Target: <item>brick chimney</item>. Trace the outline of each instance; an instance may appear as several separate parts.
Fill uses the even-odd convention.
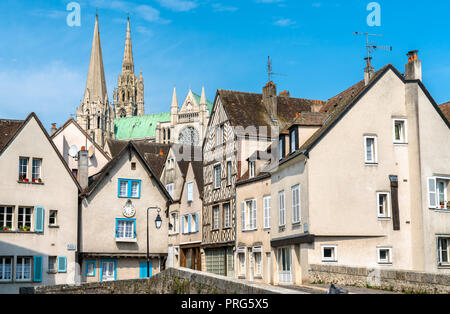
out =
[[[408,62],[405,67],[405,76],[407,80],[418,80],[422,81],[422,65],[421,60],[418,59],[418,50],[414,50],[416,51],[411,51],[407,53],[408,58]]]
[[[290,95],[290,92],[286,90],[282,92],[278,95],[281,97],[288,97],[289,99]]]
[[[56,127],[56,123],[53,123],[51,129],[51,136],[52,136],[56,133],[57,129]]]
[[[268,83],[263,87],[263,103],[266,109],[270,115],[272,120],[274,121],[278,120],[277,107],[277,87],[272,81]]]
[[[374,69],[371,64],[371,59],[373,58],[365,58],[367,66],[366,67],[364,70],[364,76],[365,86],[367,86],[374,75],[375,74]]]

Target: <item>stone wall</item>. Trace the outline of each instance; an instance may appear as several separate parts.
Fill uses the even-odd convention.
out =
[[[333,283],[337,285],[348,286],[368,287],[386,290],[408,293],[437,293],[450,294],[450,275],[407,271],[378,269],[374,268],[361,268],[341,266],[323,265],[317,265],[311,264],[309,270],[309,277],[312,283],[325,283],[329,284]]]
[[[299,292],[252,282],[239,280],[183,268],[171,268],[148,279],[143,279],[90,283],[74,286],[65,285],[55,286],[41,287],[21,288],[20,293],[23,294],[290,294]]]

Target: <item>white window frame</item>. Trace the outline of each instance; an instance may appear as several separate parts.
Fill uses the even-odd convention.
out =
[[[249,161],[249,178],[254,178],[255,176],[256,170],[255,172],[256,166],[255,161]]]
[[[278,203],[279,221],[279,227],[282,227],[286,226],[286,217],[285,202],[285,191],[283,190],[278,193]]]
[[[297,148],[296,145],[296,130],[292,130],[289,135],[290,141],[290,154],[294,153],[295,152]]]
[[[128,187],[129,181],[124,180],[120,180],[119,187],[119,197],[126,198],[128,195]],[[123,193],[122,189],[123,186],[125,186],[125,190],[123,194],[122,191]]]
[[[19,206],[18,208],[17,217],[17,229],[20,229],[20,224],[19,220],[22,215],[24,224],[23,223],[22,227],[25,227],[25,224],[27,216],[29,216],[30,224],[30,228],[28,232],[32,232],[34,230],[33,225],[34,227],[34,208],[30,207],[23,206]],[[25,211],[24,213],[20,214],[20,209],[24,209]],[[29,214],[26,213],[26,210],[29,209],[31,213]]]
[[[37,181],[37,180],[41,179],[42,181],[42,164],[43,160],[39,158],[33,158],[32,161],[32,173],[31,177],[32,181],[33,179]],[[35,165],[35,162],[39,162],[39,165]]]
[[[377,215],[379,219],[390,219],[391,217],[391,201],[390,192],[378,192],[376,193],[377,201]],[[380,205],[381,207],[380,201],[380,197],[381,195],[385,195],[386,197],[386,203],[385,214],[381,214],[380,211]]]
[[[407,130],[407,119],[399,118],[394,118],[393,121],[393,140],[394,144],[406,144],[408,143]],[[402,132],[401,137],[398,141],[396,138],[396,127],[397,122],[401,122],[402,124]]]
[[[450,177],[444,176],[436,176],[427,178],[428,201],[428,208],[443,211],[450,211],[447,206],[450,201],[448,197],[448,193],[447,191],[450,184]],[[438,182],[445,181],[446,186],[444,189],[444,208],[441,208],[439,197]]]
[[[238,271],[239,277],[246,277],[247,269],[247,251],[245,247],[240,247],[237,249],[238,265]],[[244,263],[241,263],[240,255],[243,255],[244,257]]]
[[[169,194],[173,199],[174,195],[174,183],[170,183],[166,185],[166,189]]]
[[[296,185],[291,188],[292,200],[292,223],[295,224],[301,223],[301,203],[300,184]],[[295,199],[296,195],[298,196],[297,201],[296,203]]]
[[[193,192],[194,188],[193,190],[194,185],[193,182],[189,182],[188,184],[187,182],[187,202],[193,202],[193,196],[194,190]]]
[[[220,226],[220,206],[217,205],[212,207],[213,217],[212,216],[213,222],[213,230],[219,230]]]
[[[392,247],[384,246],[380,246],[382,247],[377,247],[377,263],[380,265],[387,265],[389,266],[393,264],[392,261],[393,260],[392,255]],[[387,259],[388,257],[387,261],[381,260],[380,257],[380,252],[382,251],[386,251],[388,252]]]
[[[366,164],[370,165],[374,165],[378,164],[378,159],[377,140],[377,136],[375,135],[367,135],[365,136],[364,137],[364,159]],[[372,156],[373,160],[368,160],[367,156],[368,152],[367,147],[367,143],[369,139],[373,139],[373,145]]]
[[[437,235],[436,239],[437,241],[437,251],[438,257],[437,255],[438,261],[438,266],[445,267],[450,267],[450,235]],[[442,255],[443,251],[442,248],[442,244],[441,240],[444,239],[447,241],[447,246],[446,250],[447,254],[447,262],[442,262]]]
[[[224,217],[224,228],[230,228],[231,226],[231,204],[229,203],[227,203],[223,205]],[[226,209],[227,208],[229,209]]]
[[[57,256],[48,256],[48,272],[51,273],[57,273]]]
[[[264,229],[270,229],[271,227],[271,196],[269,195],[263,197],[263,211]]]
[[[217,165],[215,165],[213,170],[214,172],[214,189],[220,189],[221,185],[221,165],[219,164]],[[218,173],[217,170],[217,169],[219,169]]]
[[[241,220],[242,218],[242,226],[243,230],[241,231],[252,231],[257,230],[257,204],[256,199],[248,199],[243,202],[244,206],[244,211],[240,214],[242,214]]]
[[[116,239],[119,240],[131,240],[135,239],[135,221],[131,220],[118,220],[117,223],[117,232],[116,230],[117,235]],[[130,223],[131,225],[131,236],[127,236],[127,228]],[[122,237],[119,233],[119,224],[120,224],[123,223],[123,227],[122,228],[123,232]]]
[[[131,197],[134,198],[138,198],[139,196],[139,192],[140,182],[138,181],[131,181]],[[137,188],[133,191],[133,187]]]
[[[57,226],[58,224],[58,211],[56,210],[50,210],[49,213],[49,226]],[[53,222],[50,220],[54,219],[54,222]],[[53,215],[54,213],[54,217],[52,217]]]
[[[321,245],[321,252],[322,262],[327,263],[337,263],[338,261],[338,246],[333,244],[323,244],[325,245]],[[325,250],[328,249],[332,249],[333,251],[333,256],[331,257],[325,257]]]
[[[2,279],[0,279],[0,282],[12,282],[14,273],[13,269],[14,265],[14,259],[13,257],[3,256],[1,257],[0,258],[0,263],[2,267],[1,269],[2,271],[1,275]],[[10,262],[10,275],[9,273],[10,278],[9,279],[5,279],[5,272],[6,260],[9,260]]]
[[[264,272],[263,267],[263,253],[262,246],[256,246],[252,248],[252,252],[254,264],[254,277],[262,277]],[[260,258],[259,265],[257,262],[256,255],[259,254]],[[258,270],[258,264],[259,266],[259,273]]]
[[[0,206],[0,208],[2,211],[0,214],[1,217],[2,215],[2,219],[4,223],[2,226],[0,223],[0,228],[5,227],[9,227],[12,231],[14,227],[15,210],[15,206]],[[10,214],[7,213],[8,209],[12,209],[12,213]],[[7,216],[10,215],[11,215],[11,220],[9,221],[7,220]],[[9,226],[7,226],[8,221],[9,222],[12,224]],[[0,231],[4,231],[5,230],[0,230]]]
[[[28,178],[28,174],[29,162],[30,158],[28,157],[19,157],[19,180],[21,175],[24,175],[24,179]],[[22,164],[21,161],[24,160],[26,161],[25,165]]]
[[[172,220],[172,229],[171,234],[178,234],[179,232],[179,225],[178,212],[172,212],[171,215],[170,219]]]
[[[29,257],[24,257],[20,256],[22,257],[17,257],[16,260],[14,275],[16,283],[17,282],[31,282],[33,279],[33,258]],[[30,272],[29,270],[30,277],[28,278],[24,278],[25,270],[24,272],[25,268],[23,267],[25,264],[25,260],[29,260],[30,261],[29,266],[30,264]],[[16,278],[19,273],[18,268],[19,264],[22,265],[21,273],[22,273],[20,278]],[[20,264],[19,261],[19,260],[21,260]]]

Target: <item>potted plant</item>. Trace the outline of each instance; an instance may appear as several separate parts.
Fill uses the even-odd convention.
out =
[[[19,231],[23,232],[24,231],[24,227],[21,225],[18,226],[19,230]]]
[[[34,179],[32,179],[32,183],[35,183],[37,181]]]
[[[0,231],[10,231],[10,228],[8,226],[4,226],[0,228]]]
[[[450,201],[448,201],[447,204],[447,209],[450,210]]]
[[[25,182],[29,182],[29,179],[25,178],[24,180]]]
[[[24,181],[25,179],[25,175],[20,175],[19,177],[19,181]]]
[[[38,183],[42,183],[42,179],[40,177],[38,180]]]
[[[31,228],[28,226],[24,226],[24,228],[23,228],[25,232],[29,232]]]

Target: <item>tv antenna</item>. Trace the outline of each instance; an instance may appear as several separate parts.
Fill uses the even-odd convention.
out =
[[[271,82],[274,75],[283,76],[287,76],[286,74],[274,73],[273,71],[272,62],[269,55],[268,59],[268,63],[267,67],[268,73],[268,82]]]
[[[373,36],[383,36],[385,35],[365,33],[355,32],[354,33],[355,35],[359,35],[366,36],[366,41],[367,57],[364,59],[367,60],[367,67],[371,67],[372,54],[377,50],[392,51],[392,46],[378,46],[374,45],[376,41],[370,42],[368,37]]]

